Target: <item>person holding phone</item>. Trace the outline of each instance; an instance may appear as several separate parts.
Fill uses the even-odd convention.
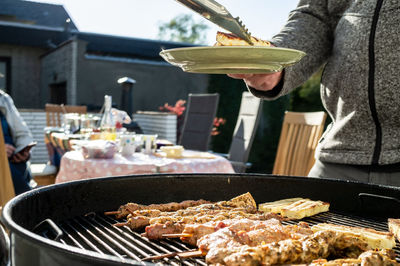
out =
[[[35,144],[31,133],[25,122],[23,120],[14,104],[13,100],[8,94],[0,90],[0,117],[4,138],[7,156],[9,160],[9,164],[15,191],[17,195],[32,189],[34,182],[31,177],[30,171],[27,163],[30,157],[30,150]]]

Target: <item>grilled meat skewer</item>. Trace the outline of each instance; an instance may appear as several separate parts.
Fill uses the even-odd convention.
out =
[[[395,255],[393,250],[387,249],[382,250],[370,250],[363,253],[356,259],[340,259],[328,261],[324,259],[315,260],[308,266],[343,266],[341,265],[354,266],[398,266],[400,265],[395,259]]]
[[[163,232],[161,231],[158,233],[155,231],[160,228],[166,228],[169,225],[165,225],[162,227],[159,225],[157,229],[157,224],[148,226],[147,231],[152,231],[150,235],[151,239],[167,238],[172,237],[179,237],[182,241],[195,246],[197,245],[197,241],[204,236],[212,234],[223,228],[229,227],[229,231],[230,230],[237,232],[241,231],[246,232],[253,230],[271,227],[276,226],[281,226],[280,219],[281,217],[272,213],[267,214],[251,216],[247,218],[239,219],[230,219],[219,221],[210,221],[203,224],[198,223],[194,224],[186,224],[183,231],[179,234],[179,233],[165,234],[159,235]],[[304,226],[309,229],[308,225]],[[311,229],[308,231],[312,233]]]
[[[120,219],[127,216],[132,213],[139,210],[158,210],[163,212],[167,212],[176,211],[180,209],[184,209],[190,207],[196,206],[208,203],[212,203],[211,202],[201,199],[199,200],[186,200],[178,203],[176,202],[172,202],[164,204],[157,204],[143,205],[135,203],[128,203],[119,207],[120,208],[116,211],[105,212],[106,215],[116,215],[116,219]]]
[[[182,233],[186,226],[190,224],[203,224],[208,222],[212,222],[221,221],[229,219],[247,219],[264,221],[273,218],[279,219],[281,217],[279,215],[271,213],[248,213],[244,212],[240,209],[233,209],[231,210],[212,211],[210,212],[200,213],[196,215],[180,217],[181,216],[158,217],[153,219],[149,219],[149,226],[147,226],[143,235],[149,238],[154,240],[164,238],[163,235],[166,234],[175,234]],[[132,223],[137,223],[134,216],[128,220],[129,226],[132,227]],[[211,231],[214,232],[216,229],[210,228],[206,230],[209,232]],[[197,240],[192,240],[191,243],[195,245]],[[191,234],[190,231],[186,233]],[[214,225],[208,225],[212,227]]]
[[[194,214],[199,211],[217,210],[226,209],[239,208],[243,208],[247,212],[253,213],[257,211],[257,206],[253,198],[250,193],[246,193],[233,198],[228,201],[223,201],[212,203],[203,200],[195,201],[184,201],[180,203],[154,204],[146,206],[147,205],[141,205],[134,203],[129,203],[124,205],[120,207],[118,211],[105,212],[106,215],[116,215],[116,219],[122,218],[129,215],[134,216],[148,216],[154,217],[162,214],[154,214],[158,212],[156,211],[172,214],[171,212],[181,215],[191,212]],[[148,213],[145,215],[143,213]]]
[[[114,224],[116,226],[129,226],[133,230],[140,229],[148,225],[153,224],[179,223],[181,224],[196,223],[204,223],[213,220],[222,220],[236,217],[240,217],[242,218],[250,216],[254,216],[256,214],[247,213],[241,208],[236,209],[230,209],[202,211],[192,210],[187,210],[185,213],[183,209],[178,212],[158,212],[153,210],[151,211],[138,211],[133,214],[128,216],[127,222]],[[174,233],[179,233],[182,231],[177,231]]]
[[[229,265],[234,266],[239,265],[243,266],[250,265],[267,265],[297,263],[309,263],[316,259],[322,258],[326,258],[330,255],[335,255],[341,257],[345,256],[350,258],[354,258],[358,256],[367,249],[368,244],[354,235],[349,233],[343,233],[331,231],[321,231],[299,240],[295,239],[289,239],[263,245],[252,247],[246,245],[238,247],[224,248],[218,248],[210,249],[206,256],[206,262],[212,265]]]
[[[306,222],[298,225],[291,225],[283,226],[279,220],[273,218],[265,221],[245,219],[233,219],[221,221],[208,222],[204,224],[193,224],[183,225],[185,229],[186,235],[191,235],[180,238],[185,242],[196,245],[196,241],[199,247],[199,251],[189,254],[192,256],[202,256],[206,255],[209,249],[225,247],[240,247],[244,245],[252,245],[254,246],[266,243],[276,242],[280,240],[291,238],[297,239],[314,234]],[[164,258],[166,257],[187,255],[186,252],[180,254],[175,252],[162,255],[156,257]],[[166,227],[165,230],[171,229],[174,227]],[[158,224],[162,230],[163,224]],[[178,224],[171,224],[174,226],[181,226]],[[153,259],[152,256],[146,259]]]

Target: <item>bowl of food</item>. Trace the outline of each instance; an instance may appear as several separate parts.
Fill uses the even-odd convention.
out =
[[[88,141],[81,144],[81,150],[84,157],[84,158],[105,159],[109,159],[113,158],[115,154],[118,150],[118,148],[115,142],[111,141],[103,140],[91,140],[93,141]]]

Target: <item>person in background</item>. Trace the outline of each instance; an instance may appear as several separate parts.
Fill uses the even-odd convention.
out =
[[[400,18],[400,2],[392,0],[365,0],[361,1],[347,0],[300,0],[296,9],[292,11],[285,26],[271,41],[274,46],[297,49],[303,51],[307,54],[299,63],[287,68],[281,72],[270,74],[229,74],[232,78],[243,79],[252,93],[267,100],[273,100],[289,92],[303,83],[315,72],[324,67],[321,82],[321,96],[324,106],[332,120],[322,137],[316,151],[316,162],[308,175],[312,177],[335,178],[380,184],[400,186],[400,36],[399,32]]]
[[[34,182],[31,178],[30,172],[27,163],[30,157],[30,152],[29,148],[33,142],[32,134],[26,124],[23,120],[14,104],[14,103],[10,96],[1,90],[0,91],[0,118],[4,137],[7,156],[9,160],[10,169],[14,186],[15,192],[17,195],[29,190],[34,186]]]

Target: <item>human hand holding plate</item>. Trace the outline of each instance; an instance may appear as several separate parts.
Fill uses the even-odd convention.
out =
[[[282,78],[282,71],[279,72],[263,74],[228,74],[229,77],[236,79],[243,79],[244,81],[248,86],[261,91],[268,91],[273,89],[279,83]]]

